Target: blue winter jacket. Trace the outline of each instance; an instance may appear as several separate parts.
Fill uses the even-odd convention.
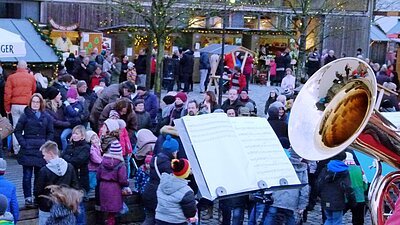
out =
[[[0,176],[0,193],[6,196],[8,200],[8,207],[6,211],[10,212],[13,216],[14,218],[14,223],[16,224],[19,218],[19,208],[16,193],[16,189],[15,185],[2,176]]]
[[[32,166],[41,167],[45,165],[46,163],[40,150],[40,148],[46,141],[50,140],[54,141],[54,132],[53,121],[51,117],[45,112],[41,112],[39,118],[35,114],[33,110],[29,107],[26,107],[17,124],[14,133],[18,141],[21,146],[21,149],[18,155],[18,164],[25,166]]]

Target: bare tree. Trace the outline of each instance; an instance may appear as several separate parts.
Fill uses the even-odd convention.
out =
[[[161,93],[161,82],[163,70],[163,62],[165,53],[165,49],[167,37],[173,33],[178,32],[196,22],[193,18],[197,15],[211,14],[211,12],[215,12],[215,10],[204,10],[207,9],[212,9],[211,5],[214,5],[207,1],[203,1],[191,0],[187,1],[173,0],[151,0],[147,1],[137,0],[113,0],[114,6],[120,13],[128,19],[134,17],[131,15],[137,15],[144,20],[145,24],[144,28],[149,36],[149,41],[152,42],[154,38],[155,43],[149,44],[152,46],[156,46],[157,51],[156,60],[156,71],[154,89],[160,99]]]
[[[337,35],[339,35],[343,26],[339,26],[328,29],[324,29],[326,25],[324,22],[324,18],[328,16],[342,16],[348,13],[346,10],[350,4],[361,4],[356,1],[348,0],[283,0],[283,5],[277,13],[287,15],[288,24],[290,24],[289,29],[271,21],[269,23],[275,30],[283,32],[292,39],[293,39],[298,47],[298,53],[296,73],[296,79],[299,83],[300,79],[304,77],[306,73],[305,69],[305,65],[307,57],[306,52],[307,50],[312,49],[321,44],[324,39]],[[307,46],[307,39],[311,36],[317,37],[315,43]],[[261,5],[263,1],[259,0]]]

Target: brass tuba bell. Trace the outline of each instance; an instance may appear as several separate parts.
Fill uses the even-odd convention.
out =
[[[380,162],[385,162],[399,169],[400,165],[400,137],[395,126],[382,116],[375,108],[377,101],[377,84],[374,72],[367,63],[357,58],[348,57],[336,60],[324,66],[313,75],[302,88],[292,107],[289,122],[289,138],[294,151],[305,159],[318,161],[333,157],[349,146],[376,158],[377,170],[369,190],[369,199],[372,223],[376,225],[383,225],[394,209],[394,204],[400,193],[399,185],[400,179],[400,171],[393,172],[383,177]]]

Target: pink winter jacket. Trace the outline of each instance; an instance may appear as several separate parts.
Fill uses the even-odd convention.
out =
[[[122,149],[123,156],[125,156],[132,153],[132,144],[131,144],[128,132],[126,128],[120,128],[120,142]]]
[[[92,144],[90,150],[90,158],[88,166],[88,170],[91,171],[97,171],[97,170],[100,165],[102,161],[101,148],[100,146],[98,147]]]

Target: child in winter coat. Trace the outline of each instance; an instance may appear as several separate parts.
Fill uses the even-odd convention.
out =
[[[79,126],[74,127],[72,131],[72,142],[62,154],[61,156],[64,160],[73,165],[81,187],[87,192],[89,191],[89,175],[88,166],[90,154],[90,145],[85,141],[86,133],[86,129],[81,125],[77,125]]]
[[[135,189],[139,194],[143,194],[145,186],[146,186],[150,179],[150,165],[153,155],[147,155],[145,158],[144,162],[146,162],[141,166],[139,167],[134,178]]]
[[[174,224],[185,225],[189,222],[191,223],[196,222],[196,210],[197,212],[196,202],[193,190],[188,186],[188,182],[186,179],[189,175],[191,171],[189,161],[182,158],[180,159],[173,159],[170,163],[174,174],[162,173],[159,186],[157,190],[157,202],[158,200],[155,217],[157,225],[165,225]]]
[[[63,102],[66,107],[64,112],[66,120],[68,121],[74,126],[82,124],[85,121],[81,120],[83,119],[84,108],[83,104],[79,101],[78,100],[78,92],[76,88],[71,87],[68,91],[67,94],[67,100]]]
[[[83,193],[75,189],[64,186],[55,185],[51,185],[45,188],[50,189],[50,197],[45,196],[50,199],[53,203],[53,204],[50,210],[50,217],[46,220],[46,225],[65,225],[76,224],[76,219],[74,214],[78,212],[79,207],[79,203],[82,201]]]
[[[86,142],[90,143],[91,144],[90,151],[90,155],[88,167],[89,173],[89,192],[94,191],[97,184],[96,176],[97,170],[101,163],[102,159],[102,153],[100,140],[98,136],[94,131],[90,130],[89,130],[87,131],[86,132]]]
[[[84,107],[84,105],[79,101],[78,100],[78,92],[76,88],[71,87],[68,91],[67,94],[67,99],[62,103],[65,105],[64,110],[64,116],[66,121],[70,123],[70,127],[63,130],[60,137],[62,145],[61,147],[62,151],[65,151],[68,145],[68,140],[67,142],[68,135],[69,137],[72,132],[73,127],[81,124],[84,122],[83,120],[85,116]]]
[[[246,77],[241,72],[241,68],[236,66],[235,65],[234,72],[231,77],[229,85],[229,89],[233,89],[238,90],[238,93],[241,93],[242,90],[246,88]]]
[[[123,207],[123,200],[122,191],[123,191],[129,194],[130,192],[126,169],[124,161],[122,154],[122,148],[118,140],[112,141],[108,150],[103,156],[103,159],[98,169],[97,174],[97,180],[99,185],[100,207],[101,211],[108,213],[107,220],[107,225],[115,225],[115,217],[118,212],[120,212]]]
[[[119,131],[119,137],[118,139],[121,145],[122,149],[122,153],[125,160],[126,166],[128,166],[129,157],[131,156],[132,152],[132,144],[131,144],[128,132],[126,128],[126,124],[124,120],[120,119],[120,115],[119,114],[116,110],[111,110],[109,114],[109,118],[108,119],[104,121],[104,125],[101,128],[99,132],[102,141],[102,137],[106,136],[111,132]],[[128,169],[127,167],[127,171],[129,172]]]
[[[9,212],[6,211],[8,207],[8,200],[6,196],[2,194],[0,194],[0,224],[5,225],[14,225],[14,219],[13,215]]]

